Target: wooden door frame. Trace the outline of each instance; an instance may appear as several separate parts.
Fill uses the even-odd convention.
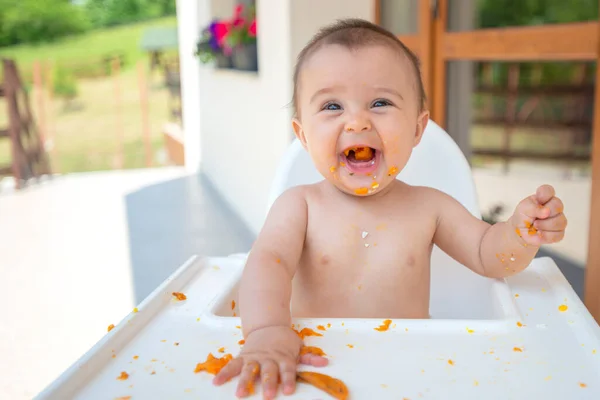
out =
[[[432,119],[442,127],[446,127],[447,85],[447,62],[460,60],[483,61],[596,61],[596,77],[592,142],[591,206],[588,251],[588,257],[585,274],[585,306],[600,324],[600,20],[588,22],[534,26],[481,29],[463,32],[448,32],[446,24],[448,17],[448,0],[437,0],[437,9],[433,13],[430,0],[419,0],[419,24],[418,33],[397,36],[420,57],[422,64],[422,73]],[[376,24],[380,22],[380,1],[374,0]]]

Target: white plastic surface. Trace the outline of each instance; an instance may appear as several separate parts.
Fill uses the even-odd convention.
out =
[[[320,337],[307,337],[306,344],[321,347],[330,358],[330,365],[324,368],[302,368],[321,372],[343,380],[349,388],[351,399],[484,399],[488,400],[525,399],[596,400],[600,398],[600,329],[552,261],[546,258],[535,260],[527,270],[506,282],[494,281],[494,289],[486,294],[497,307],[481,320],[443,319],[421,320],[393,320],[389,332],[374,331],[383,321],[364,319],[300,319],[293,321],[302,327],[332,326]],[[138,312],[130,315],[38,397],[38,399],[66,399],[105,400],[128,396],[133,399],[233,399],[237,379],[221,387],[211,385],[212,374],[193,372],[197,363],[204,361],[209,351],[218,356],[217,348],[225,347],[227,353],[238,354],[241,335],[239,318],[232,316],[231,301],[236,299],[236,285],[245,261],[243,256],[189,261],[141,304]],[[299,384],[295,395],[283,398],[312,400],[330,398],[325,393],[305,384]],[[459,310],[454,290],[447,290],[442,299],[461,314],[469,314],[469,310]],[[176,302],[171,294],[174,290],[187,294],[187,301]],[[122,370],[130,374],[126,381],[116,380]],[[483,299],[472,299],[473,308]],[[569,308],[564,312],[558,310],[563,304]],[[254,398],[262,398],[258,387]]]

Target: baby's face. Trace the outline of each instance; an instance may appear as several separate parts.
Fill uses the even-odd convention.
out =
[[[417,87],[414,74],[407,58],[398,52],[385,46],[373,46],[352,50],[336,45],[329,45],[320,49],[309,58],[300,71],[297,104],[299,117],[292,122],[297,136],[303,143],[320,173],[341,190],[347,193],[362,196],[378,193],[385,189],[405,166],[413,149],[419,142],[428,119],[428,112],[420,112]]]

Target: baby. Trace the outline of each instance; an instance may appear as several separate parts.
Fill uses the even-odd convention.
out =
[[[299,355],[303,340],[291,329],[291,317],[364,318],[429,318],[431,248],[436,245],[464,266],[485,277],[502,278],[518,273],[529,265],[541,245],[562,240],[567,222],[562,203],[551,186],[542,186],[532,195],[522,200],[508,221],[491,225],[474,217],[452,197],[432,188],[412,186],[395,179],[409,160],[413,148],[419,144],[429,119],[417,57],[392,34],[368,21],[350,19],[339,22],[320,31],[300,53],[294,75],[294,104],[296,113],[292,123],[296,135],[325,179],[319,183],[291,188],[281,195],[272,207],[247,261],[240,286],[239,299],[245,344],[240,354],[215,376],[214,383],[219,385],[240,374],[236,396],[248,396],[247,383],[261,377],[265,399],[275,397],[280,381],[284,395],[294,393],[297,362],[318,366],[327,365],[327,359],[313,354]],[[496,257],[498,253],[511,254],[504,261]]]

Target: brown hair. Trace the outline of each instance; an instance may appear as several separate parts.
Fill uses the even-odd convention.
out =
[[[375,45],[387,45],[396,48],[406,55],[412,66],[416,77],[420,111],[425,107],[426,96],[420,70],[420,63],[418,57],[403,43],[392,33],[380,26],[361,19],[350,19],[339,20],[335,23],[321,29],[309,42],[298,55],[293,77],[293,82],[294,86],[292,103],[296,114],[297,112],[297,99],[299,74],[303,65],[309,57],[322,47],[326,45],[339,45],[351,49],[355,49],[366,46]]]

